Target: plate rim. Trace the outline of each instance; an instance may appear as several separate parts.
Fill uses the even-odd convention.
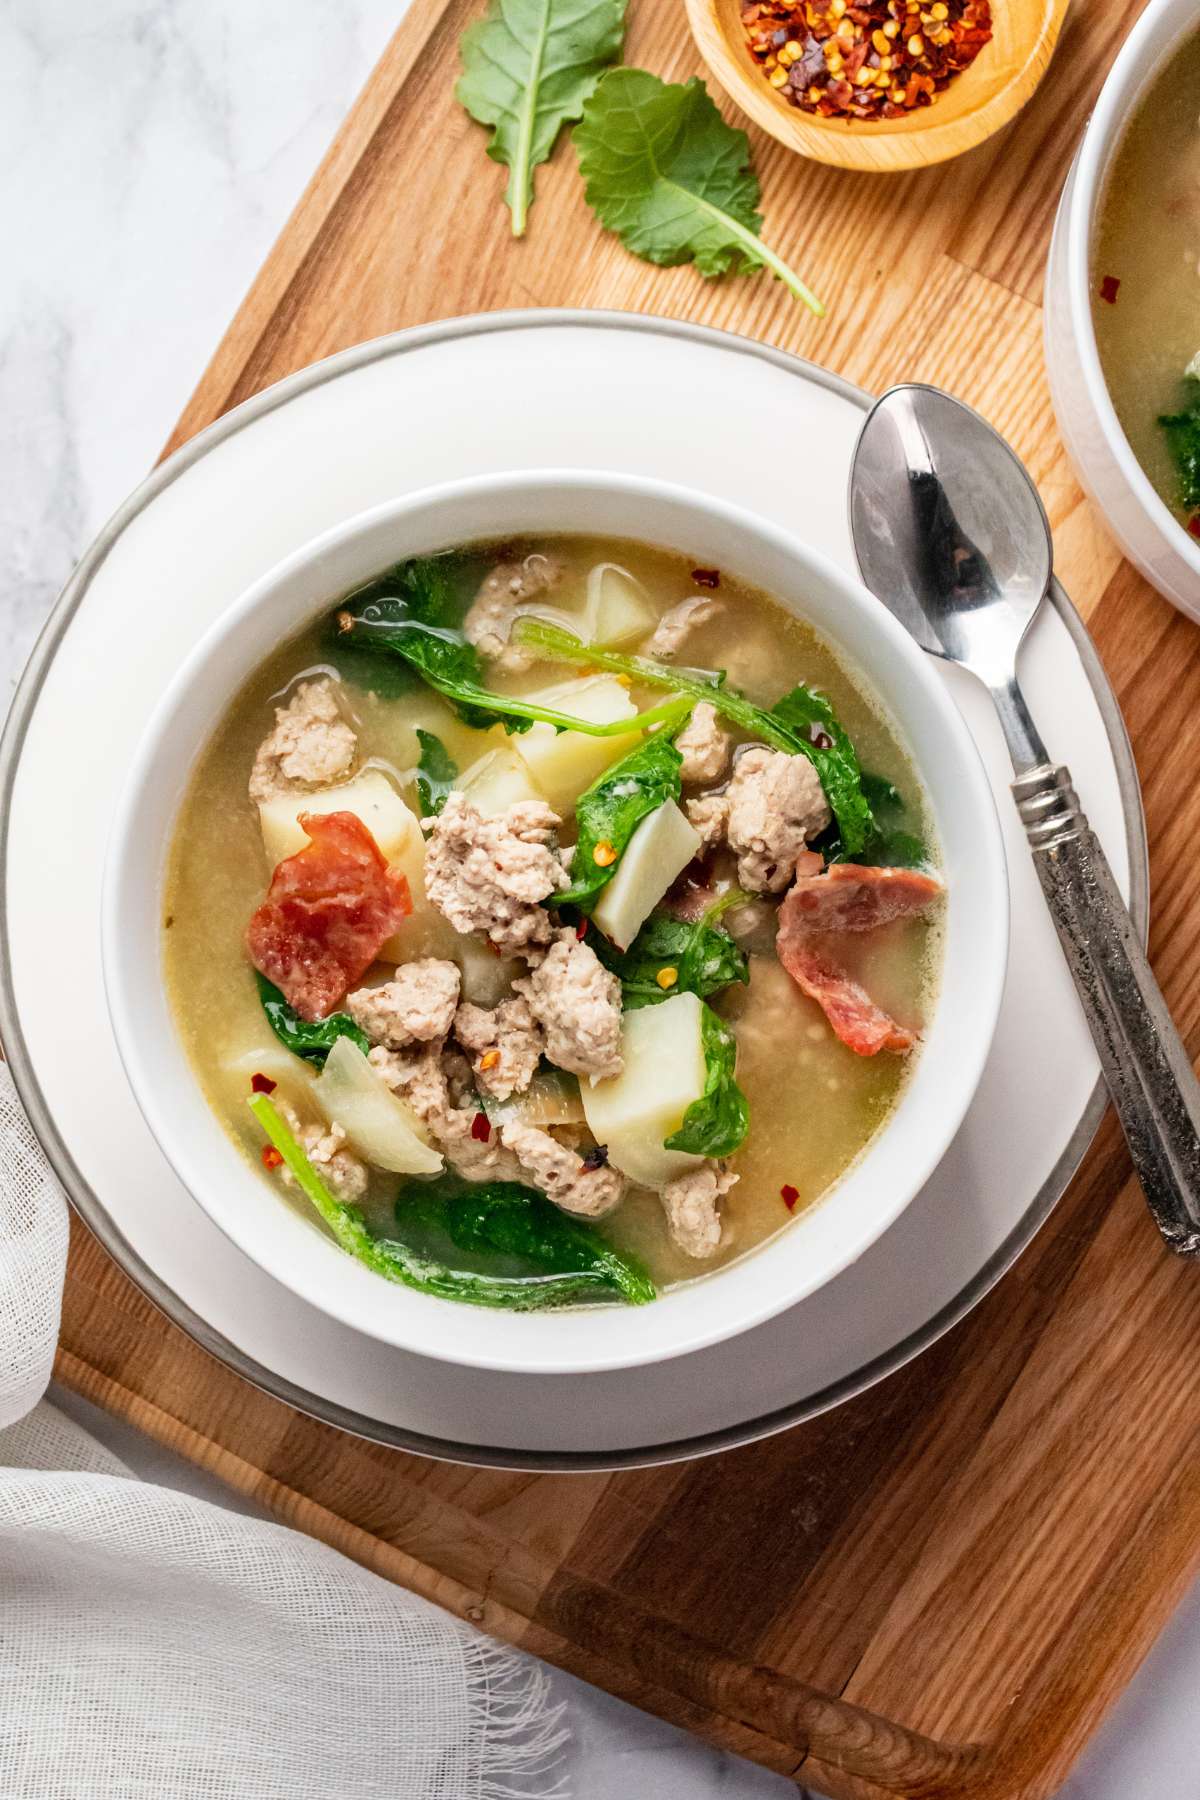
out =
[[[616,1450],[558,1451],[516,1450],[444,1439],[387,1423],[306,1390],[247,1354],[203,1319],[131,1246],[77,1166],[44,1101],[17,1012],[6,917],[0,905],[0,1041],[20,1099],[57,1178],[75,1211],[141,1293],[196,1344],[250,1384],[307,1416],[371,1441],[434,1460],[526,1472],[602,1472],[680,1462],[748,1444],[813,1418],[855,1397],[913,1360],[976,1306],[1008,1270],[1051,1214],[1096,1133],[1108,1102],[1102,1080],[1098,1081],[1064,1150],[1018,1224],[953,1299],[897,1344],[826,1387],[756,1418],[660,1444]],[[155,467],[111,516],[80,559],[56,601],[20,676],[0,738],[0,896],[7,892],[11,799],[25,739],[48,669],[96,573],[127,527],[165,490],[215,446],[297,396],[376,361],[457,338],[506,331],[565,327],[656,333],[765,360],[782,371],[825,388],[866,412],[872,396],[844,378],[788,351],[725,330],[655,315],[575,308],[528,308],[466,315],[409,327],[349,347],[283,378],[216,419]],[[1123,716],[1087,628],[1056,578],[1049,597],[1070,635],[1099,708],[1116,769],[1130,865],[1130,911],[1140,938],[1146,941],[1149,910],[1148,849],[1140,785]]]

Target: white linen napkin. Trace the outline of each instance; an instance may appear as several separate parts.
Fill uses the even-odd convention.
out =
[[[0,1064],[0,1428],[0,1563],[0,1788],[5,1800],[405,1800],[515,1800],[566,1792],[555,1774],[567,1734],[540,1667],[307,1537],[133,1478],[121,1463],[40,1398],[48,1382],[58,1329],[67,1240],[67,1206],[16,1098],[9,1071]]]

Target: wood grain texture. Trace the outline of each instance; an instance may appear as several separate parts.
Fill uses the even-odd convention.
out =
[[[58,1371],[66,1382],[371,1568],[639,1704],[845,1800],[966,1796],[982,1800],[1046,1800],[1144,1654],[1200,1562],[1200,1286],[1194,1269],[1163,1254],[1111,1119],[1053,1219],[996,1292],[917,1363],[837,1412],[767,1442],[693,1465],[612,1476],[524,1476],[435,1465],[344,1436],[247,1387],[166,1322],[76,1225]],[[171,441],[175,445],[266,384],[340,348],[405,325],[502,306],[598,305],[698,319],[790,348],[873,388],[903,377],[939,381],[978,406],[1007,433],[1038,479],[1055,531],[1060,572],[1093,631],[1123,703],[1145,785],[1155,901],[1151,954],[1193,1053],[1200,1047],[1200,973],[1192,850],[1200,812],[1192,778],[1200,746],[1200,661],[1194,627],[1160,601],[1120,558],[1079,491],[1054,428],[1041,357],[1040,281],[1056,197],[1085,116],[1130,15],[1121,0],[1076,7],[1043,87],[1012,128],[956,163],[882,179],[802,162],[752,128],[770,239],[831,304],[821,324],[766,278],[705,285],[691,270],[651,270],[598,230],[583,205],[569,146],[539,173],[528,238],[514,244],[500,199],[504,176],[451,98],[456,41],[477,0],[418,0],[230,328]],[[629,58],[677,79],[699,67],[678,7],[633,0]]]

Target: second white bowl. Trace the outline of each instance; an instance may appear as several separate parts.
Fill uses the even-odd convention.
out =
[[[1200,620],[1200,543],[1191,537],[1158,494],[1135,457],[1114,408],[1101,365],[1092,314],[1093,239],[1108,173],[1126,127],[1145,93],[1184,40],[1200,29],[1196,0],[1152,0],[1131,30],[1104,84],[1060,200],[1047,270],[1045,297],[1045,347],[1052,399],[1059,427],[1081,484],[1102,514],[1124,553],[1162,594],[1191,617]]]

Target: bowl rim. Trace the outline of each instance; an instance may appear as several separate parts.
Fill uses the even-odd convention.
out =
[[[989,1053],[1001,1003],[1007,966],[1009,897],[1003,842],[993,797],[978,751],[958,711],[921,652],[882,604],[830,559],[751,511],[678,484],[612,471],[555,468],[485,474],[439,483],[355,514],[299,547],[259,577],[202,635],[161,695],[131,763],[108,837],[101,904],[101,938],[105,993],[119,1054],[140,1111],[184,1188],[242,1253],[308,1303],[369,1337],[439,1360],[513,1373],[576,1374],[626,1368],[679,1357],[750,1330],[828,1283],[882,1235],[917,1194],[948,1147],[973,1099]],[[406,1312],[404,1301],[463,1312],[457,1304],[378,1284],[402,1302],[385,1323],[365,1321],[335,1289],[298,1278],[295,1270],[264,1254],[236,1215],[215,1206],[202,1159],[186,1148],[163,1104],[127,980],[129,966],[121,926],[128,909],[140,806],[183,697],[220,649],[236,638],[261,607],[333,551],[385,527],[393,529],[440,507],[461,508],[480,495],[518,500],[551,488],[575,497],[598,492],[611,499],[646,501],[731,527],[791,563],[800,579],[811,573],[835,590],[888,652],[902,662],[941,729],[955,744],[955,776],[971,790],[974,854],[986,865],[982,889],[990,902],[977,926],[988,948],[973,994],[969,1054],[957,1056],[956,1072],[962,1075],[954,1107],[928,1108],[921,1156],[913,1158],[887,1207],[844,1241],[812,1280],[794,1283],[728,1318],[698,1326],[664,1344],[623,1351],[529,1355],[546,1345],[526,1331],[520,1352],[436,1345],[405,1321],[433,1315]],[[249,1182],[266,1191],[203,1093],[166,1000],[173,1043],[215,1140],[226,1144]],[[816,1213],[887,1138],[904,1107],[901,1101],[861,1155],[812,1209]],[[302,1221],[323,1250],[372,1283],[379,1283],[307,1219]],[[180,796],[177,792],[153,875],[156,908]],[[800,1221],[728,1266],[731,1271],[778,1247]],[[575,1310],[552,1315],[487,1315],[538,1327],[557,1318],[581,1317]],[[185,785],[223,707],[188,751]],[[438,547],[488,538],[486,530],[438,534]],[[854,662],[834,633],[818,623],[816,629],[839,654]],[[303,616],[314,617],[337,596],[327,594]],[[245,680],[257,659],[242,663],[240,679]],[[626,535],[645,542],[651,534],[633,530]],[[673,1292],[695,1292],[706,1280]],[[858,670],[875,689],[872,671]]]
[[[898,120],[855,120],[811,114],[790,106],[739,60],[721,15],[719,0],[685,0],[691,34],[707,68],[734,102],[777,141],[809,159],[855,170],[895,171],[945,162],[978,147],[1015,118],[1036,92],[1053,59],[1070,0],[1044,0],[1041,26],[1024,59],[989,97],[951,119],[939,114],[935,105]],[[887,147],[874,153],[870,146]]]
[[[1092,296],[1092,249],[1106,182],[1131,120],[1146,94],[1188,37],[1200,34],[1200,18],[1191,0],[1149,0],[1121,47],[1100,92],[1080,144],[1073,170],[1074,193],[1066,221],[1065,262],[1068,315],[1081,371],[1106,442],[1128,487],[1149,519],[1173,551],[1200,577],[1200,543],[1192,537],[1152,484],[1133,451],[1113,403],[1099,353]],[[1152,52],[1149,64],[1138,72],[1143,57]]]

